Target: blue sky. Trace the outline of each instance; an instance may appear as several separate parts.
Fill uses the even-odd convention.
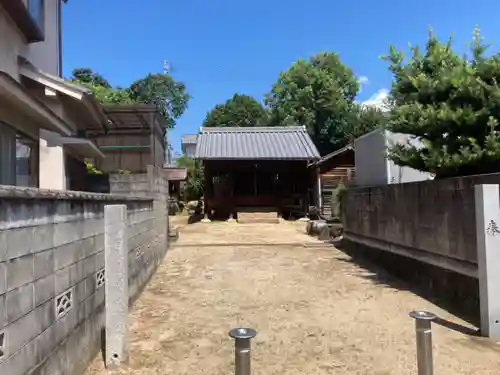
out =
[[[407,48],[408,42],[419,44],[425,42],[429,24],[442,39],[454,32],[456,49],[464,51],[471,40],[474,27],[478,23],[487,41],[500,44],[500,2],[496,0],[478,0],[473,2],[462,0],[423,0],[412,2],[399,0],[355,1],[309,0],[254,0],[250,2],[219,0],[204,1],[198,0],[169,1],[163,0],[73,0],[64,6],[64,75],[69,76],[75,67],[90,67],[105,76],[112,84],[125,86],[150,72],[162,72],[162,61],[166,59],[172,65],[174,77],[185,82],[192,97],[188,109],[171,133],[171,141],[175,150],[180,150],[180,135],[197,132],[207,112],[215,105],[226,100],[235,93],[243,93],[262,99],[281,72],[299,58],[305,58],[320,51],[337,51],[341,58],[364,82],[358,99],[362,101],[377,99],[390,87],[391,76],[384,61],[378,57],[386,52],[391,42],[399,48]]]

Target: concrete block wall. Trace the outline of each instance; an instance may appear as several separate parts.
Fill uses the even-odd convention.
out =
[[[146,218],[143,213],[129,214],[129,222],[132,226],[128,240],[129,250],[129,284],[131,296],[151,276],[154,270],[164,256],[168,246],[169,221],[168,216],[168,175],[161,167],[148,166],[147,173],[129,174],[110,174],[110,193],[115,194],[140,196],[154,199],[153,206],[153,217]]]
[[[149,198],[139,198],[75,192],[47,191],[36,189],[0,186],[0,374],[25,375],[82,374],[90,361],[101,348],[101,337],[104,326],[104,205],[109,204],[127,204],[129,215],[131,258],[129,265],[131,269],[128,292],[133,299],[153,272],[160,258],[166,251],[166,235],[160,236],[152,229],[156,226],[153,200]]]
[[[476,232],[474,186],[481,184],[500,184],[500,174],[490,174],[402,184],[348,189],[345,198],[345,238],[357,243],[415,258],[420,261],[427,263],[472,277],[477,278],[477,237]]]

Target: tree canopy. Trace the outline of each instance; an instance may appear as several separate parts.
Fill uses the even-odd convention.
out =
[[[463,56],[453,51],[451,37],[446,43],[439,41],[431,31],[423,53],[418,46],[411,48],[411,57],[405,62],[405,54],[391,46],[389,55],[385,56],[394,77],[390,99],[392,103],[388,129],[395,132],[408,134],[421,141],[421,145],[410,143],[392,146],[389,156],[398,164],[433,173],[437,178],[462,175],[485,173],[498,171],[500,156],[500,136],[498,124],[500,117],[500,55],[485,56],[487,48],[476,28],[475,36],[470,55]]]
[[[204,179],[203,168],[203,164],[199,161],[184,155],[182,155],[176,159],[176,167],[186,168],[187,172],[187,178],[186,183],[184,186],[184,196],[185,200],[196,200],[201,198],[203,194]]]
[[[79,68],[73,70],[71,80],[92,89],[95,96],[98,101],[103,104],[131,104],[135,103],[152,104],[156,105],[160,113],[165,119],[167,128],[173,128],[177,120],[184,112],[187,108],[188,102],[190,97],[184,84],[177,81],[168,74],[150,74],[143,78],[136,81],[126,88],[112,87],[104,77],[89,68]]]
[[[282,72],[270,91],[266,96],[266,103],[270,111],[270,123],[276,125],[304,125],[321,154],[324,155],[344,146],[363,130],[369,128],[367,122],[369,118],[375,118],[380,112],[376,109],[364,110],[354,101],[359,89],[359,82],[352,70],[342,63],[338,54],[334,53],[319,53],[306,60],[301,59],[296,62],[286,71]],[[364,128],[357,123],[360,118],[364,120]],[[377,116],[377,123],[382,122],[383,116]]]
[[[202,126],[207,127],[227,127],[231,126],[238,127],[247,127],[263,125],[267,124],[267,113],[262,104],[252,97],[247,95],[239,94],[235,94],[224,103],[216,105],[210,112],[208,112]]]
[[[73,70],[72,75],[72,79],[81,83],[90,85],[101,86],[107,88],[111,88],[111,86],[107,80],[101,75],[97,73],[93,72],[93,70],[89,68],[78,68]]]

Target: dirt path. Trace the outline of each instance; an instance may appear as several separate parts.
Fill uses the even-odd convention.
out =
[[[296,375],[345,374],[395,375],[416,374],[414,331],[408,312],[416,308],[428,309],[443,318],[464,326],[468,325],[408,291],[401,291],[376,282],[368,271],[351,262],[349,257],[334,248],[316,246],[318,242],[302,233],[303,226],[288,224],[257,226],[221,223],[199,224],[182,227],[179,241],[170,252],[132,311],[130,363],[115,374],[143,375],[232,374],[233,344],[227,334],[229,329],[238,326],[255,327],[259,333],[253,344],[253,375]],[[477,374],[498,374],[500,370],[500,347],[487,340],[468,336],[434,324],[435,375]],[[88,371],[88,375],[105,374],[99,357]]]

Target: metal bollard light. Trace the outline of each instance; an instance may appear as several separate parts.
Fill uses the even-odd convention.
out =
[[[435,314],[425,311],[413,311],[408,315],[415,319],[416,325],[417,362],[418,370],[418,375],[433,375],[433,355],[431,322],[437,318]]]
[[[251,339],[257,335],[257,331],[251,328],[236,328],[229,331],[229,336],[235,339],[235,375],[251,375]]]

